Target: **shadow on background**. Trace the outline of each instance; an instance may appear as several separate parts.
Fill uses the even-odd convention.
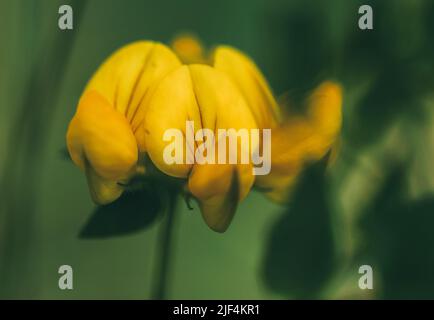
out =
[[[275,224],[271,231],[264,260],[263,273],[266,284],[272,289],[280,293],[293,298],[316,298],[319,291],[326,282],[334,268],[335,260],[335,253],[331,227],[331,214],[326,198],[326,186],[324,172],[324,163],[318,163],[306,169],[291,197],[291,202],[280,219]]]
[[[361,227],[365,234],[366,247],[361,251],[361,255],[369,257],[374,261],[379,270],[374,265],[374,282],[377,275],[381,289],[379,298],[390,299],[434,299],[434,234],[433,230],[434,222],[434,196],[412,201],[406,200],[406,172],[405,167],[399,166],[392,171],[379,194],[360,222]]]

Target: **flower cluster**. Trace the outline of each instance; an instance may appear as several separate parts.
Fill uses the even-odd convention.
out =
[[[198,201],[204,220],[212,230],[222,232],[226,230],[232,220],[238,202],[245,198],[254,185],[274,200],[281,201],[287,197],[288,190],[306,163],[321,159],[332,147],[340,130],[342,94],[339,84],[324,82],[316,88],[306,101],[306,115],[284,116],[263,75],[253,61],[240,51],[227,46],[218,46],[207,55],[197,40],[191,37],[179,37],[170,48],[164,44],[148,41],[140,41],[124,46],[108,58],[99,68],[87,84],[67,133],[67,146],[72,159],[86,174],[92,199],[99,204],[106,204],[114,201],[124,192],[126,183],[136,175],[147,175],[146,158],[150,158],[155,166],[165,174],[184,180],[187,192]],[[271,129],[271,171],[268,175],[256,176],[252,175],[252,163],[221,164],[175,163],[168,164],[163,158],[164,149],[168,143],[163,140],[164,131],[169,128],[184,130],[186,121],[194,122],[194,131],[206,128],[216,132],[219,128]]]

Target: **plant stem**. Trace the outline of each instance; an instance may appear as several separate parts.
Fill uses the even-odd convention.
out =
[[[174,225],[176,206],[177,195],[173,193],[169,193],[169,202],[166,219],[164,220],[164,224],[160,233],[159,242],[158,241],[159,247],[156,268],[155,273],[156,275],[155,280],[155,284],[152,296],[153,299],[159,299],[159,300],[167,298],[167,290],[168,274],[169,268],[171,261],[172,241]]]

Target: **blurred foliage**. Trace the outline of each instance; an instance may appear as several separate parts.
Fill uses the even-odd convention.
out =
[[[434,152],[434,26],[434,2],[430,0],[385,0],[381,1],[341,0],[320,1],[302,0],[140,1],[93,0],[69,1],[74,10],[74,31],[60,31],[57,27],[58,7],[66,1],[2,0],[0,4],[0,175],[0,298],[226,298],[434,298],[433,213],[434,175],[431,169]],[[66,129],[84,85],[99,64],[115,49],[136,39],[152,39],[168,43],[175,34],[184,31],[196,32],[208,46],[223,43],[235,46],[247,52],[258,63],[278,96],[284,94],[286,108],[303,113],[303,100],[311,89],[322,80],[332,78],[342,83],[344,88],[344,125],[337,161],[325,169],[322,163],[309,167],[300,178],[286,206],[277,206],[254,192],[239,207],[233,223],[224,235],[213,233],[202,223],[198,208],[190,210],[181,202],[176,204],[171,196],[177,186],[151,182],[148,188],[132,191],[111,205],[95,208],[89,197],[85,179],[59,150],[63,150]],[[59,291],[57,269],[64,263],[74,267],[74,291]],[[357,28],[358,7],[369,3],[374,9],[374,30],[362,31]],[[374,269],[374,291],[358,289],[358,266],[369,263]],[[173,244],[168,256],[162,253],[169,239]],[[168,206],[176,209],[176,215],[164,214]],[[156,280],[165,283],[164,295]]]
[[[307,168],[293,193],[293,198],[283,214],[275,223],[271,231],[265,258],[264,274],[267,282],[273,289],[295,298],[317,298],[320,291],[332,273],[336,256],[334,249],[333,236],[331,225],[331,218],[330,207],[327,201],[327,185],[325,179],[325,168],[324,161]]]
[[[382,289],[381,298],[392,299],[432,299],[434,295],[434,252],[431,247],[434,242],[434,235],[432,228],[434,221],[434,196],[427,197],[417,200],[409,200],[406,196],[406,190],[405,167],[396,166],[389,174],[382,188],[375,198],[371,206],[363,217],[360,223],[365,233],[366,243],[360,254],[370,256],[380,268],[382,275]]]

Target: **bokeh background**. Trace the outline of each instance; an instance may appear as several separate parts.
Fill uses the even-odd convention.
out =
[[[0,0],[0,298],[60,299],[119,298],[145,299],[158,297],[174,299],[273,299],[302,298],[335,299],[434,298],[434,89],[434,0],[331,1],[283,0],[156,1],[72,0],[68,1]],[[170,250],[162,254],[168,217],[163,209],[168,200],[159,199],[158,183],[130,199],[107,208],[96,208],[90,199],[84,175],[65,156],[65,132],[85,83],[103,60],[118,47],[137,39],[150,39],[169,43],[177,33],[185,31],[196,33],[207,46],[228,44],[242,49],[254,59],[263,71],[277,96],[284,95],[295,107],[317,83],[325,79],[336,79],[344,86],[344,124],[337,161],[325,171],[321,163],[306,169],[286,207],[274,204],[255,191],[240,205],[230,229],[224,234],[213,233],[203,222],[197,207],[190,211],[182,200],[178,201],[172,221]],[[74,11],[74,31],[62,31],[57,27],[60,4],[70,4]],[[369,3],[374,11],[374,30],[363,31],[358,28],[358,7]],[[74,272],[74,290],[58,289],[58,267],[65,264],[72,265]],[[372,265],[374,273],[374,290],[360,290],[358,268],[364,264]],[[163,272],[166,276],[163,288],[160,282]]]

